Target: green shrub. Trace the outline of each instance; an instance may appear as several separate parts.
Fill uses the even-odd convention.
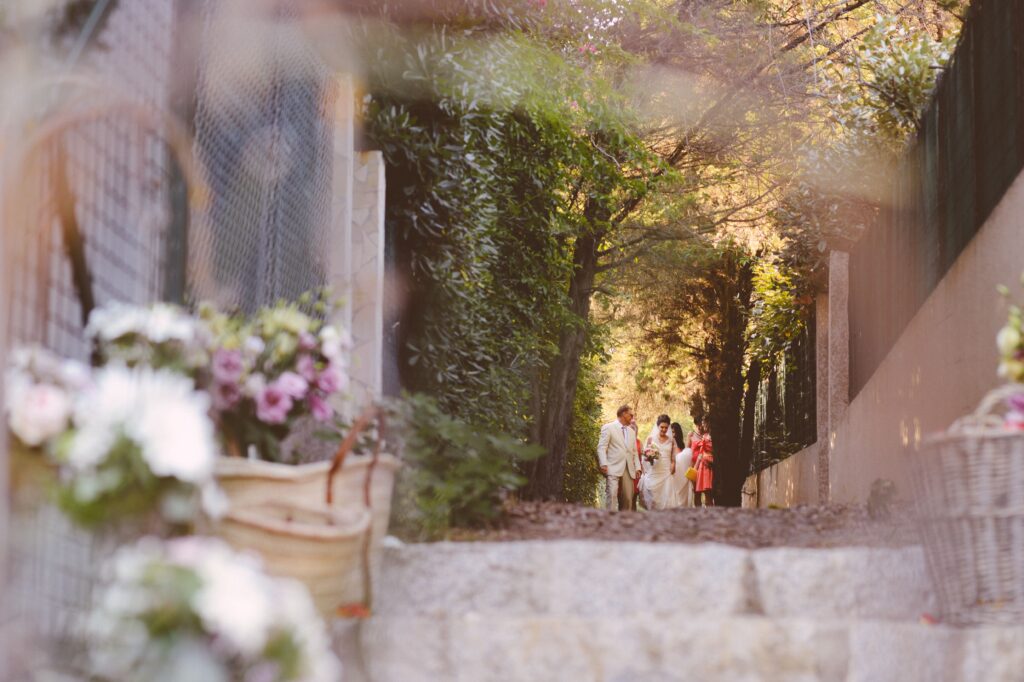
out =
[[[485,527],[492,524],[502,515],[504,498],[525,482],[518,469],[518,463],[539,457],[543,450],[506,435],[492,432],[453,418],[443,412],[432,398],[416,394],[393,403],[389,408],[394,436],[399,442],[406,465],[399,475],[392,514],[393,532],[404,539],[425,540],[441,538],[452,527]]]
[[[600,431],[601,406],[599,400],[598,376],[595,362],[591,359],[585,359],[582,365],[574,404],[573,423],[569,438],[563,489],[565,501],[597,507],[600,484],[602,479],[597,461],[597,448]]]

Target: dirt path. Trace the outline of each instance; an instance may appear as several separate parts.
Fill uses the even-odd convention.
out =
[[[453,534],[452,540],[470,541],[474,540],[505,541],[547,539],[627,540],[682,543],[717,542],[751,549],[778,546],[801,547],[828,547],[851,546],[893,547],[917,543],[915,530],[906,513],[884,520],[872,520],[863,506],[796,507],[789,509],[738,509],[734,508],[682,509],[667,511],[612,514],[603,510],[560,503],[518,503],[510,509],[504,527],[485,531],[459,531]]]

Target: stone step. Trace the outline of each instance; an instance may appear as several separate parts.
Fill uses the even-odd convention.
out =
[[[359,625],[360,666],[350,666],[345,673],[349,681],[398,682],[441,681],[464,682],[613,682],[695,680],[703,682],[976,682],[1019,682],[1024,665],[1024,628],[992,628],[961,630],[941,626],[885,621],[789,619],[771,619],[759,616],[709,616],[695,608],[671,617],[644,616],[640,604],[624,603],[620,617],[581,618],[542,616],[503,617],[474,614],[442,617],[375,617]]]
[[[687,613],[717,616],[748,614],[779,618],[902,620],[916,622],[922,614],[936,611],[933,595],[921,548],[883,549],[860,548],[747,550],[718,544],[689,545],[662,543],[574,541],[532,541],[500,543],[439,543],[398,545],[391,543],[385,550],[383,569],[376,586],[375,613],[385,616],[438,617],[469,615],[515,617],[539,616],[612,617],[623,613],[623,603],[639,604],[652,617],[674,617]]]

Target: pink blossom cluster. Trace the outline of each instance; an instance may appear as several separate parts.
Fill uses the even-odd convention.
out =
[[[337,332],[331,327],[324,327],[319,337],[309,332],[301,332],[298,336],[295,352],[282,359],[269,357],[263,350],[274,344],[257,336],[248,337],[241,348],[220,348],[213,353],[211,366],[213,403],[216,410],[221,412],[236,411],[253,413],[260,422],[269,425],[283,425],[292,417],[309,414],[318,421],[330,420],[335,413],[329,398],[347,389],[347,375],[341,350],[343,343],[334,342]]]

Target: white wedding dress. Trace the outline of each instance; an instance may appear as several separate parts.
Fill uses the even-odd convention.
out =
[[[656,435],[648,441],[659,450],[659,456],[652,464],[642,457],[643,473],[640,482],[640,492],[646,509],[655,510],[669,509],[681,506],[682,502],[679,493],[679,484],[671,472],[673,460],[673,440],[670,435],[665,442],[660,442]],[[676,477],[683,473],[677,471]]]

